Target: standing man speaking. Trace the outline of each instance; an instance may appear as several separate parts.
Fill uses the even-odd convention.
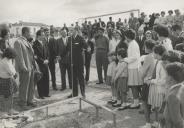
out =
[[[70,60],[71,68],[73,68],[71,73],[72,77],[73,88],[72,86],[73,95],[68,96],[68,98],[74,97],[78,96],[78,83],[79,83],[82,96],[85,97],[85,91],[84,74],[84,66],[83,53],[83,49],[87,49],[87,44],[86,44],[84,39],[79,34],[80,31],[78,27],[70,29],[71,37],[68,38],[67,50],[69,53]]]

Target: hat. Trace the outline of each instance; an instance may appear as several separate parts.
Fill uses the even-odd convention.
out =
[[[147,30],[145,34],[152,34],[152,33],[149,29],[148,32]]]

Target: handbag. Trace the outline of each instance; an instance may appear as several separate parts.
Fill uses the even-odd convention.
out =
[[[36,61],[34,61],[34,82],[36,83],[42,78],[43,74],[42,74],[38,65]]]

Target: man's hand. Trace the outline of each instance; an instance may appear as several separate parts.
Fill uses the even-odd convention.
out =
[[[50,62],[48,60],[44,60],[44,64],[48,65],[47,64]]]
[[[87,52],[91,52],[91,48],[89,46],[87,49]]]

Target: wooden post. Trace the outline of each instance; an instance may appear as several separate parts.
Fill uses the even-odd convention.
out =
[[[96,118],[98,121],[99,115],[99,108],[98,107],[94,107],[96,108]]]
[[[116,128],[116,116],[117,115],[113,114],[113,120],[114,128]]]
[[[46,107],[46,118],[48,118],[48,107]]]
[[[80,97],[79,99],[79,111],[83,110],[82,109],[82,101]]]

